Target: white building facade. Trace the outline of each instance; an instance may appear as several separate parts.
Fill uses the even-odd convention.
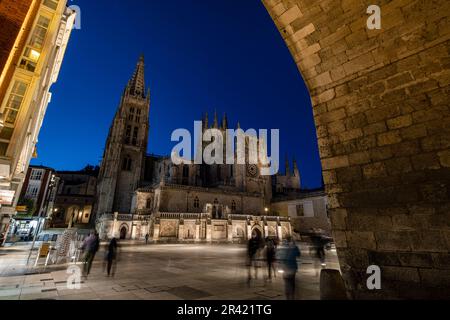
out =
[[[48,105],[51,100],[50,87],[56,82],[75,20],[77,14],[66,6],[67,0],[48,0],[40,2],[27,40],[14,71],[5,96],[0,102],[0,221],[0,232],[4,233],[7,229],[11,219],[16,213],[16,208],[18,200],[30,161],[34,154],[39,134]]]

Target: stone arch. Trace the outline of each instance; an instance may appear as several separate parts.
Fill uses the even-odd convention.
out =
[[[252,228],[251,235],[256,234],[259,239],[264,239],[264,231],[262,227],[258,224],[255,224]]]
[[[119,228],[119,239],[123,240],[128,238],[129,233],[129,229],[127,224],[121,224]]]
[[[450,280],[444,265],[435,261],[448,261],[450,245],[450,115],[448,104],[450,100],[449,26],[450,2],[444,0],[432,1],[411,1],[397,0],[381,2],[382,30],[368,30],[366,26],[368,1],[350,0],[335,1],[279,0],[262,0],[287,45],[303,77],[311,95],[324,180],[329,198],[330,216],[341,267],[347,288],[354,298],[371,298],[381,295],[388,298],[431,297],[449,296]],[[374,264],[381,267],[383,289],[375,293],[366,290],[367,267]]]

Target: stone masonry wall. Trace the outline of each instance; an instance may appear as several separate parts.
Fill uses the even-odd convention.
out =
[[[368,0],[262,0],[285,41],[310,91],[325,181],[331,209],[332,223],[340,261],[347,287],[354,298],[425,298],[450,297],[450,111],[450,1],[444,0]],[[380,265],[382,273],[382,291],[368,291],[366,285],[366,268],[373,264]],[[382,29],[371,31],[366,26],[368,6],[373,4],[381,6]]]

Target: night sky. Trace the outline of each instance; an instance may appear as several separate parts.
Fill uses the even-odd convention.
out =
[[[170,141],[171,132],[179,127],[193,130],[194,120],[200,120],[203,112],[209,111],[211,122],[215,109],[220,116],[225,112],[232,127],[239,120],[243,129],[281,129],[281,163],[284,168],[285,153],[297,158],[302,176],[303,187],[313,188],[321,185],[321,171],[311,105],[309,95],[290,53],[260,0],[149,0],[106,1],[79,0],[68,2],[81,7],[81,29],[73,32],[58,81],[52,88],[53,97],[48,109],[39,138],[38,149],[39,158],[33,160],[32,164],[49,166],[59,170],[78,170],[89,164],[96,165],[100,162],[109,128],[124,88],[132,74],[140,54],[144,53],[146,64],[146,82],[151,91],[149,153],[168,155],[175,143]]]

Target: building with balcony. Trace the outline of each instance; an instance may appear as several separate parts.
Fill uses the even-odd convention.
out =
[[[66,6],[66,0],[5,0],[0,2],[0,28],[2,29],[0,57],[1,72],[0,77],[0,233],[4,234],[7,230],[12,217],[17,213],[16,208],[26,176],[31,158],[36,154],[36,145],[47,107],[51,100],[51,95],[50,91],[52,84],[56,82],[75,20],[76,13]]]

